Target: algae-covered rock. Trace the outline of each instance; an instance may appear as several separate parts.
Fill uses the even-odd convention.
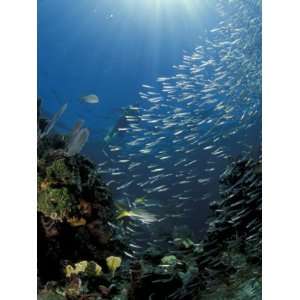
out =
[[[72,197],[66,188],[62,188],[58,189],[52,188],[46,188],[38,193],[38,198],[37,207],[38,211],[42,213],[46,216],[54,220],[58,220],[62,221],[64,218],[70,214],[72,206]]]
[[[47,177],[50,181],[59,182],[66,185],[72,185],[79,186],[80,184],[80,177],[78,171],[74,165],[70,164],[66,158],[59,158],[61,159],[54,160],[52,164],[48,167],[46,169],[46,173]]]
[[[57,292],[51,291],[44,291],[40,293],[39,292],[37,299],[38,300],[66,300],[66,297],[63,296],[56,293]]]
[[[110,192],[97,171],[96,165],[82,155],[78,154],[70,156],[65,152],[67,137],[53,132],[54,128],[49,134],[43,136],[38,142],[38,188],[37,195],[38,225],[38,274],[42,285],[51,280],[57,281],[65,279],[64,270],[67,264],[72,265],[81,261],[98,262],[88,264],[89,274],[101,274],[100,265],[105,265],[105,258],[111,255],[120,255],[122,251],[122,242],[115,238],[113,228],[108,222],[113,222],[115,211]],[[38,120],[38,126],[41,132],[46,128],[49,121],[42,118],[39,111]]]
[[[156,247],[153,245],[152,245],[144,251],[144,253],[143,258],[149,262],[150,263],[154,264],[158,264],[160,263],[161,259],[165,254],[165,252],[160,247]]]
[[[215,201],[210,204],[211,214],[208,220],[208,228],[206,236],[201,245],[201,252],[198,253],[197,261],[199,272],[197,280],[199,284],[194,283],[199,289],[199,295],[204,299],[261,299],[261,224],[261,185],[262,181],[261,174],[258,167],[262,161],[259,160],[241,158],[228,166],[220,178],[220,201]],[[251,293],[248,293],[250,289],[248,284],[249,280],[255,282],[255,288],[251,289]]]

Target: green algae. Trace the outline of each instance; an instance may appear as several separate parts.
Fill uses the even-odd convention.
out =
[[[66,185],[76,185],[78,181],[78,174],[75,173],[75,168],[67,164],[66,159],[62,158],[60,159],[54,160],[52,164],[48,167],[46,169],[46,177],[51,181],[57,181],[61,182]]]
[[[42,191],[38,193],[37,210],[47,216],[54,220],[62,220],[70,214],[72,206],[72,200],[73,200],[71,196],[66,188],[60,188],[58,189],[49,187]]]

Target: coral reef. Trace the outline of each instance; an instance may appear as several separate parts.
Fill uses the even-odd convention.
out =
[[[112,254],[119,255],[123,249],[120,241],[114,239],[114,232],[108,222],[113,220],[114,208],[110,192],[98,174],[94,165],[86,158],[78,154],[71,156],[64,151],[66,137],[59,135],[53,134],[45,136],[39,140],[38,149],[38,190],[37,199],[38,221],[38,274],[41,285],[50,280],[61,280],[64,276],[63,271],[66,264],[83,260],[95,261],[99,263],[105,263],[105,258]],[[41,118],[39,112],[38,123],[41,133],[46,126],[47,120]]]
[[[115,230],[118,226],[117,213],[109,190],[100,177],[93,163],[76,151],[71,153],[66,150],[70,137],[47,132],[38,143],[38,196],[37,200],[38,222],[38,300],[78,299],[95,300],[105,299],[120,300],[159,300],[170,299],[191,300],[204,299],[208,300],[261,299],[261,161],[248,158],[240,159],[228,166],[220,179],[220,199],[210,204],[210,213],[207,232],[204,239],[198,241],[186,227],[178,227],[171,233],[166,248],[160,248],[152,243],[139,258],[128,260],[123,254],[127,244],[122,240],[118,240]],[[49,126],[49,120],[42,118],[38,110],[38,128],[41,135]]]
[[[221,199],[210,204],[211,214],[208,224],[209,225],[205,239],[200,244],[199,254],[197,255],[198,275],[189,285],[194,287],[189,290],[201,296],[201,299],[261,299],[261,234],[262,230],[261,213],[262,204],[261,185],[262,181],[261,170],[261,158],[257,161],[252,159],[241,159],[228,166],[220,179],[220,193]]]

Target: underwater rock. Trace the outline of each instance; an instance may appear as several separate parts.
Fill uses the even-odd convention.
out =
[[[70,207],[72,203],[70,196],[66,188],[58,188],[60,189],[52,188],[42,188],[38,195],[38,211],[42,213],[46,216],[54,220],[58,220],[62,221],[65,217],[66,218]],[[45,186],[45,183],[41,183],[41,186]]]
[[[155,264],[159,264],[162,258],[165,254],[163,250],[157,246],[152,245],[144,251],[143,258],[150,263]]]
[[[120,255],[123,249],[122,242],[116,239],[112,227],[107,224],[112,221],[115,213],[110,192],[97,172],[96,166],[92,162],[80,155],[69,156],[65,151],[65,138],[56,134],[49,134],[38,142],[38,188],[37,199],[38,221],[38,273],[41,284],[45,284],[48,280],[61,280],[64,276],[63,272],[66,262],[72,263],[84,260],[91,261],[104,265],[106,257],[113,255]],[[39,113],[38,119],[39,125],[42,119]]]
[[[128,300],[150,299],[157,300],[166,299],[179,288],[182,286],[182,282],[178,274],[173,272],[167,273],[161,269],[157,268],[153,268],[148,271],[144,272],[140,278],[139,275],[139,270],[135,269],[135,280],[132,280],[131,284],[131,288],[128,294]]]
[[[45,290],[41,292],[40,292],[37,298],[37,300],[64,300],[67,299],[63,296],[58,294],[51,290],[49,291]]]
[[[250,159],[240,159],[228,166],[220,179],[220,195],[221,199],[210,204],[211,214],[208,223],[208,228],[206,237],[202,242],[202,250],[197,258],[197,262],[199,270],[198,278],[189,284],[199,287],[203,299],[217,299],[221,294],[224,299],[260,299],[261,269],[261,203],[262,199],[261,190],[261,185],[262,181],[261,172],[257,172],[257,168],[261,163],[261,158],[257,161]],[[234,298],[233,294],[238,294],[238,290],[250,280],[258,287],[254,289],[251,297],[247,298]]]
[[[65,158],[61,158],[53,161],[53,162],[50,166],[46,168],[46,172],[47,178],[51,180],[49,181],[61,182],[62,184],[80,186],[80,177],[75,166]]]

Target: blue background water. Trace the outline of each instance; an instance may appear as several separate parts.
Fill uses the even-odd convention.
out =
[[[139,100],[138,93],[143,83],[154,85],[157,77],[172,74],[172,66],[181,62],[183,51],[192,51],[197,44],[198,36],[217,21],[213,1],[193,0],[184,1],[180,0],[76,0],[44,0],[38,2],[38,95],[44,99],[43,108],[47,114],[53,114],[65,101],[69,103],[68,109],[59,123],[60,129],[70,129],[79,117],[84,119],[92,134],[90,142],[101,141],[108,128],[114,124],[120,115],[120,108],[135,103]],[[101,99],[100,105],[91,106],[81,102],[78,97],[95,92]]]
[[[83,152],[96,162],[103,160],[102,146],[104,137],[110,127],[114,126],[121,114],[121,108],[138,102],[142,84],[156,85],[157,77],[174,75],[173,65],[181,64],[184,51],[190,54],[199,43],[199,36],[209,37],[209,29],[214,28],[219,21],[214,1],[194,0],[44,0],[38,2],[38,95],[43,98],[43,110],[48,117],[58,110],[66,101],[70,105],[55,129],[69,132],[78,118],[85,119],[85,126],[91,130],[91,136]],[[207,218],[208,202],[216,199],[218,192],[218,178],[228,161],[217,162],[212,182],[204,188],[192,186],[192,196],[196,200],[208,192],[213,193],[210,199],[191,204],[192,208],[188,222],[201,229]],[[97,94],[100,98],[100,104],[90,105],[80,101],[80,95]],[[260,123],[249,135],[249,143],[259,147]],[[208,155],[200,149],[195,156],[205,163],[209,160]],[[164,201],[166,196],[153,195],[158,203]],[[200,163],[198,174],[201,178],[204,167]],[[240,148],[232,149],[234,155],[240,155]],[[260,45],[254,45],[253,51],[260,51]],[[181,192],[180,188],[171,191],[175,194]],[[226,142],[223,146],[230,147],[231,140]],[[241,137],[235,136],[236,141]]]

